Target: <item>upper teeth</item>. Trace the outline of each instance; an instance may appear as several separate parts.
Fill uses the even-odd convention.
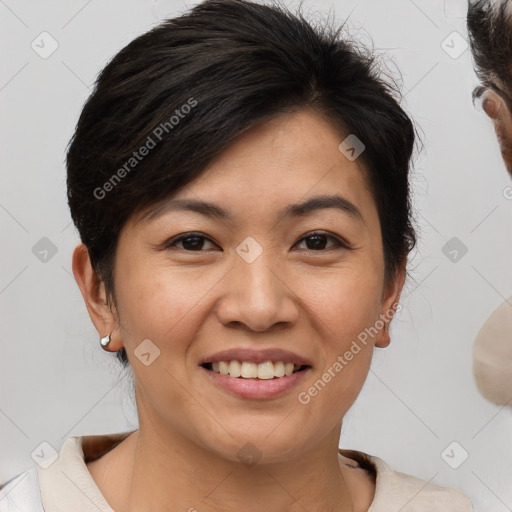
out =
[[[275,363],[268,361],[259,364],[251,362],[240,362],[235,360],[231,361],[221,361],[212,363],[212,371],[233,377],[267,379],[271,379],[275,377],[289,376],[302,365],[294,365],[294,363],[288,362],[285,363],[281,361]]]

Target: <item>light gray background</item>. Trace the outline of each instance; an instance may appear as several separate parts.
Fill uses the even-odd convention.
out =
[[[333,5],[337,20],[349,19],[352,34],[369,43],[370,34],[378,53],[395,62],[402,74],[405,107],[423,131],[425,149],[417,155],[413,184],[421,240],[409,263],[412,275],[404,291],[403,309],[394,322],[390,348],[376,349],[372,370],[360,396],[345,419],[340,446],[377,455],[399,470],[442,485],[459,487],[472,498],[478,510],[512,511],[512,409],[496,407],[480,397],[472,376],[472,345],[476,334],[489,315],[512,293],[512,202],[502,192],[511,185],[503,166],[490,120],[470,102],[471,91],[477,83],[468,49],[458,58],[449,57],[440,44],[455,30],[465,39],[465,1],[439,0],[308,0],[306,9],[325,16]],[[2,135],[0,209],[2,260],[0,286],[2,333],[0,424],[0,482],[34,465],[30,453],[44,440],[58,449],[67,435],[117,432],[136,428],[136,415],[130,399],[129,373],[123,376],[113,357],[102,351],[71,271],[71,253],[78,240],[66,203],[64,151],[97,73],[117,51],[165,17],[174,15],[199,2],[126,0],[54,1],[0,0],[0,37],[3,61],[0,75],[1,131]],[[457,441],[470,455],[456,471],[447,465],[440,453],[453,441]],[[48,59],[42,59],[30,46],[43,30],[49,32],[60,46]],[[468,247],[468,253],[455,264],[444,255],[441,248],[455,235]],[[50,238],[58,252],[46,262],[39,261],[31,249],[42,237]]]

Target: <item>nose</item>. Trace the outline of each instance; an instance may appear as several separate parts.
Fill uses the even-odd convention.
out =
[[[292,287],[293,283],[288,283],[284,273],[272,258],[268,257],[264,253],[254,261],[249,263],[240,258],[236,258],[233,267],[223,285],[222,295],[218,302],[216,311],[219,321],[226,326],[233,328],[239,328],[259,332],[263,332],[273,328],[282,328],[293,325],[297,320],[299,316],[298,298],[294,293]]]

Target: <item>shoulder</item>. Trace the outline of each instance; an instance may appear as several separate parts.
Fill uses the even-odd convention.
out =
[[[37,468],[35,467],[12,478],[0,488],[0,512],[44,512],[40,490]]]
[[[396,471],[383,460],[378,457],[351,450],[339,450],[342,454],[356,461],[360,467],[366,470],[371,478],[375,478],[375,495],[368,512],[387,512],[391,510],[401,510],[401,512],[431,512],[433,505],[444,512],[474,512],[472,504],[468,497],[460,491],[454,488],[438,486],[412,475]]]

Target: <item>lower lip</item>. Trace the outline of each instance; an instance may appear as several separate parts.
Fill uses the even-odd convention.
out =
[[[199,368],[214,382],[222,388],[242,398],[251,399],[267,399],[276,397],[289,391],[299,383],[311,369],[310,367],[287,376],[265,380],[252,378],[248,379],[244,378],[235,378],[212,371],[200,366]]]

